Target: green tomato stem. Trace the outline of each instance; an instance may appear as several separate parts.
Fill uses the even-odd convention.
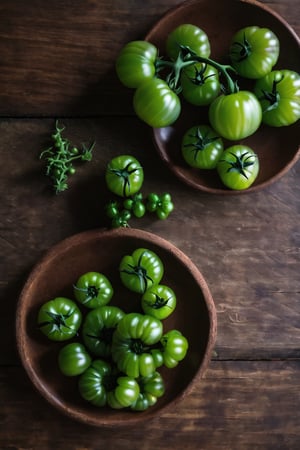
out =
[[[214,60],[210,58],[203,57],[198,55],[194,52],[188,47],[184,46],[180,46],[181,49],[176,60],[174,61],[165,60],[161,58],[157,59],[156,63],[157,73],[164,68],[170,68],[171,72],[167,75],[166,80],[169,86],[174,92],[179,93],[181,90],[180,81],[180,77],[182,70],[186,67],[196,63],[203,63],[211,66],[218,70],[220,74],[224,77],[226,86],[226,90],[227,94],[236,93],[239,89],[236,82],[231,78],[230,72],[236,73],[235,69],[230,65],[225,65],[221,64]]]

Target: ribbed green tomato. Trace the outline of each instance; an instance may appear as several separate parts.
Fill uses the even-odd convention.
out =
[[[106,168],[105,174],[105,178],[108,189],[115,194],[121,197],[127,197],[132,195],[138,192],[141,188],[143,184],[144,178],[144,173],[143,169],[141,165],[137,159],[131,155],[120,155],[111,159]]]
[[[137,382],[134,378],[127,376],[119,376],[116,381],[116,385],[114,389],[107,392],[107,402],[110,407],[114,409],[121,409],[126,407],[130,407],[137,400],[140,390],[139,386]]]
[[[163,395],[165,391],[165,387],[163,379],[160,373],[155,371],[155,372],[146,377],[141,377],[137,379],[139,385],[140,391],[139,395],[136,401],[131,405],[131,409],[135,411],[143,411],[154,405],[157,401],[157,399]]]
[[[82,327],[82,336],[85,344],[88,349],[94,356],[103,357],[109,357],[111,352],[112,336],[120,320],[124,317],[125,313],[118,307],[110,305],[106,305],[99,307],[92,310],[85,316]]]
[[[157,128],[169,126],[175,122],[179,116],[181,111],[181,104],[178,95],[169,88],[168,84],[163,80],[158,78],[154,78],[144,82],[136,89],[133,99],[133,105],[135,112],[139,118],[152,127]]]
[[[173,329],[163,335],[161,340],[162,348],[162,352],[164,361],[164,365],[169,368],[173,368],[177,366],[179,362],[185,358],[189,346],[188,341],[182,334],[180,331]]]
[[[188,23],[184,23],[175,28],[172,32],[168,35],[166,43],[166,50],[167,54],[171,59],[176,60],[177,56],[180,51],[180,46],[188,47],[199,56],[205,57],[209,57],[211,51],[210,44],[207,34],[199,27],[195,25]]]
[[[154,252],[148,249],[142,248],[138,248],[130,255],[126,255],[122,257],[119,267],[120,277],[123,285],[132,291],[142,294],[151,286],[160,282],[164,272],[164,266],[159,256]]]
[[[263,28],[256,26],[248,26],[238,31],[232,38],[230,49],[230,57],[232,65],[238,73],[240,75],[246,78],[254,79],[258,79],[270,72],[277,61],[279,56],[280,46],[279,40],[272,30],[267,28]]]
[[[288,126],[298,121],[300,117],[300,76],[297,72],[289,70],[279,70],[277,71],[273,71],[257,81],[254,87],[254,92],[257,96],[260,102],[263,111],[262,122],[268,125],[277,127]]]
[[[190,103],[199,106],[209,105],[219,94],[221,89],[219,79],[218,70],[210,65],[202,64],[193,64],[188,66],[182,71],[180,80],[181,84],[183,97]]]
[[[107,304],[111,300],[113,293],[113,288],[109,280],[104,274],[96,272],[88,272],[81,275],[74,286],[74,295],[77,301],[82,304],[88,308],[93,308],[101,306]]]
[[[158,318],[156,319],[162,320],[166,318],[175,310],[177,302],[175,292],[168,286],[160,284],[156,284],[150,287],[143,295],[141,301],[141,305],[144,313],[152,316]]]
[[[111,388],[112,384],[112,369],[110,364],[105,361],[100,360],[96,359],[98,360],[94,360],[84,373],[80,376],[78,384],[80,395],[86,400],[92,404],[99,407],[105,406],[107,402],[107,391]]]
[[[257,177],[259,170],[259,161],[258,157],[250,147],[243,145],[235,145],[225,149],[218,163],[217,168],[218,173],[224,185],[231,189],[240,190],[244,190],[251,186]]]
[[[223,94],[216,98],[209,107],[209,120],[211,125],[220,136],[229,140],[236,141],[247,137],[255,133],[261,124],[262,116],[262,111],[261,106],[257,98],[252,92],[242,90],[238,92],[225,95]]]
[[[92,359],[84,345],[78,342],[73,342],[66,345],[60,349],[58,356],[58,362],[59,368],[62,373],[67,376],[76,376],[81,374],[91,365]]]
[[[187,130],[182,139],[181,150],[183,158],[189,166],[200,169],[214,169],[216,166],[223,151],[223,140],[210,126],[204,125],[200,125],[198,126],[194,126],[188,130]]]
[[[151,353],[151,346],[159,342],[162,336],[163,327],[161,321],[152,316],[136,313],[129,313],[121,319],[113,336],[112,349],[112,358],[117,365],[119,370],[129,376],[135,378],[142,376],[147,376],[154,372],[156,368],[156,359]]]
[[[136,88],[146,80],[154,77],[156,72],[155,62],[157,57],[157,48],[152,44],[146,41],[139,40],[130,42],[122,48],[116,60],[116,72],[121,82],[126,86],[130,88]]]
[[[39,310],[37,319],[38,327],[44,335],[46,335],[50,340],[59,341],[64,341],[73,338],[77,333],[82,321],[82,314],[75,302],[70,299],[63,297],[58,297],[43,304]]]

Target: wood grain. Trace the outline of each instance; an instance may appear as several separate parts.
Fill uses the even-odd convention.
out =
[[[300,163],[277,183],[262,192],[228,198],[196,192],[180,183],[161,162],[154,148],[149,129],[133,116],[130,95],[120,85],[114,73],[114,59],[121,46],[130,39],[143,38],[153,24],[167,11],[182,2],[178,0],[112,0],[44,1],[3,0],[0,4],[0,147],[2,167],[0,189],[0,296],[1,300],[0,335],[0,450],[53,450],[139,449],[236,450],[298,450],[300,446],[300,327],[300,232]],[[119,153],[131,153],[140,160],[145,170],[145,192],[167,191],[172,194],[176,209],[166,222],[147,216],[130,224],[158,234],[169,240],[189,256],[205,276],[215,301],[218,321],[218,334],[214,356],[206,376],[191,394],[185,398],[175,410],[138,429],[100,430],[78,424],[59,414],[36,393],[20,364],[15,343],[15,312],[19,293],[31,269],[52,245],[77,232],[108,226],[103,207],[109,199],[104,182],[104,170],[109,159]],[[57,117],[65,124],[68,138],[76,143],[97,141],[93,161],[79,168],[70,181],[70,188],[63,195],[55,196],[49,186],[38,154],[49,145],[49,137]],[[296,0],[262,1],[283,16],[300,35],[300,3]]]
[[[285,450],[298,449],[300,442],[300,414],[298,409],[300,398],[300,368],[299,361],[289,362],[272,362],[213,362],[205,378],[192,394],[186,397],[175,410],[136,428],[125,427],[110,429],[88,427],[72,421],[55,410],[40,398],[19,369],[13,368],[0,372],[0,394],[3,406],[0,415],[0,449],[35,449],[39,448],[48,449],[82,450],[115,449],[150,450],[154,448],[165,450],[172,448],[228,450],[272,450],[276,449]]]

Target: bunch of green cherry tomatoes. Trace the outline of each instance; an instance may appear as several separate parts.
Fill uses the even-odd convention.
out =
[[[234,189],[245,189],[253,183],[259,173],[259,164],[258,157],[252,149],[237,142],[254,134],[263,123],[274,128],[291,125],[300,118],[300,74],[288,68],[273,70],[280,56],[280,41],[272,30],[257,26],[248,26],[241,29],[233,35],[228,52],[228,64],[223,64],[211,58],[211,45],[207,34],[198,26],[187,23],[180,25],[168,34],[165,44],[166,57],[159,55],[158,47],[145,40],[131,41],[122,48],[116,60],[116,72],[123,85],[134,90],[133,99],[134,110],[139,118],[153,128],[168,127],[175,123],[181,114],[182,106],[182,98],[188,103],[207,109],[207,122],[191,127],[184,136],[181,149],[183,158],[190,166],[201,169],[212,169],[217,168],[223,182],[228,187]],[[252,89],[239,89],[239,83],[245,80],[252,81]],[[232,146],[224,150],[223,139],[234,142]]]

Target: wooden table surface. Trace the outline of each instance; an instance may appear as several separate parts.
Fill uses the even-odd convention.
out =
[[[142,38],[158,19],[172,7],[180,4],[181,0],[80,0],[76,1],[2,0],[0,6],[0,75],[1,229],[0,249],[1,257],[0,283],[1,295],[0,338],[0,450],[61,449],[65,450],[122,449],[264,450],[298,450],[300,444],[300,163],[275,184],[261,192],[238,196],[211,195],[197,192],[179,182],[162,163],[153,146],[149,129],[134,116],[128,91],[117,81],[113,64],[118,51],[127,41]],[[32,267],[52,245],[75,233],[105,226],[101,178],[107,161],[118,153],[130,153],[139,158],[147,173],[145,190],[169,191],[174,199],[175,210],[167,221],[143,219],[133,225],[157,234],[169,240],[189,256],[205,276],[215,302],[218,321],[218,334],[213,358],[203,380],[175,409],[136,429],[98,429],[75,422],[54,409],[35,391],[20,362],[15,343],[15,318],[18,295]],[[93,161],[80,169],[71,180],[69,190],[56,196],[50,191],[38,154],[46,146],[56,118],[64,122],[70,140],[79,143],[95,139],[97,143]],[[296,0],[271,0],[263,2],[284,17],[300,35],[300,3]]]

